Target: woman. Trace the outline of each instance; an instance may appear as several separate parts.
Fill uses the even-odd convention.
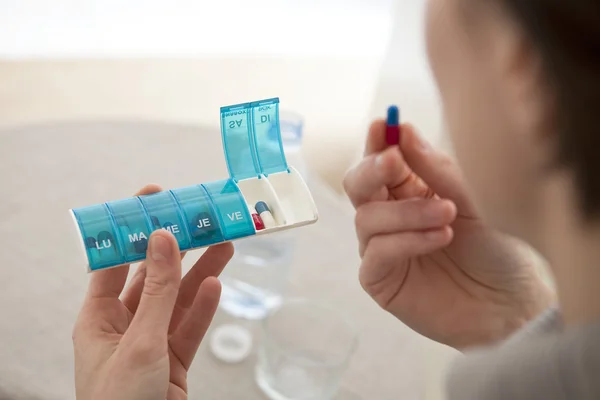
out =
[[[600,2],[593,0],[429,0],[427,30],[429,55],[462,172],[450,159],[427,146],[409,125],[403,125],[400,146],[386,146],[384,121],[376,121],[370,129],[364,160],[345,178],[345,188],[357,210],[356,223],[362,261],[360,280],[364,288],[381,306],[416,331],[467,353],[451,368],[447,387],[449,400],[600,399],[600,157],[600,130],[595,123],[600,101]],[[186,373],[217,305],[221,286],[215,278],[231,256],[231,245],[212,247],[182,280],[178,243],[167,231],[156,231],[150,239],[148,258],[122,297],[127,271],[126,267],[93,274],[89,292],[74,333],[78,399],[187,399]],[[530,258],[514,236],[531,244],[550,261],[557,285],[558,309],[552,292],[542,283]],[[146,193],[160,189],[148,186]]]
[[[428,147],[410,126],[403,126],[400,147],[385,144],[385,125],[381,120],[372,124],[363,161],[345,178],[345,188],[356,209],[356,225],[362,259],[360,278],[362,286],[383,308],[420,333],[458,349],[471,350],[451,367],[447,385],[449,399],[600,399],[600,156],[600,129],[595,121],[600,103],[600,3],[596,0],[429,0],[427,20],[427,38],[430,63],[441,94],[443,108],[462,172],[446,157]],[[553,311],[554,298],[514,239],[503,235],[508,234],[530,243],[549,260],[556,280],[559,310]],[[521,333],[513,334],[537,316]]]

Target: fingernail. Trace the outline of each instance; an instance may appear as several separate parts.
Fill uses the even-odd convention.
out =
[[[159,235],[152,235],[150,242],[150,248],[151,258],[155,261],[166,261],[169,257],[171,252],[170,245],[168,240]]]

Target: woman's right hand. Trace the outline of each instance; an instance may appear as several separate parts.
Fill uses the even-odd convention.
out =
[[[362,262],[359,275],[361,284],[377,303],[416,331],[432,339],[459,349],[471,346],[488,344],[505,338],[550,305],[554,295],[540,278],[535,267],[533,254],[517,242],[487,227],[479,217],[468,195],[459,169],[450,158],[433,149],[420,139],[410,125],[403,125],[400,146],[389,147],[385,141],[385,121],[377,121],[371,125],[363,161],[345,177],[344,187],[356,210],[356,226]]]

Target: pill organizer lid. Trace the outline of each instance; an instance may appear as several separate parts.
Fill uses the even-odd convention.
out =
[[[281,137],[279,118],[279,98],[273,98],[253,102],[221,107],[221,129],[224,153],[230,176],[237,181],[259,176],[261,174],[267,175],[279,172],[288,171],[288,167]]]

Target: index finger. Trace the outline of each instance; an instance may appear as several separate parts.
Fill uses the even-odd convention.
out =
[[[365,157],[370,155],[374,153],[379,153],[386,149],[388,146],[385,135],[386,127],[386,121],[382,119],[376,119],[371,125],[367,137],[364,154]]]
[[[387,143],[386,136],[386,127],[387,129],[386,121],[382,119],[376,119],[371,125],[368,133],[365,147],[364,156],[370,155],[374,153],[378,153],[383,151],[389,147],[393,147]],[[401,124],[400,129],[401,133],[407,126],[407,124]]]
[[[411,176],[412,172],[405,162],[398,148],[391,147],[380,153],[375,153],[365,157],[359,165],[349,171],[343,181],[345,191],[355,208],[369,201],[382,201],[389,199],[390,191],[402,185]]]
[[[91,277],[89,286],[88,295],[92,298],[104,298],[108,297],[113,298],[118,298],[123,290],[124,286],[126,282],[129,270],[129,264],[123,266],[94,272]],[[150,184],[145,186],[133,196],[135,196],[155,193],[163,190],[159,185],[154,184]]]

